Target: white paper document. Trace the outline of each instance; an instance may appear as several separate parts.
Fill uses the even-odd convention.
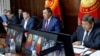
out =
[[[81,45],[79,46],[74,45],[73,47],[74,53],[79,54],[80,54],[88,50],[89,49]]]
[[[88,56],[100,56],[100,50],[97,50],[94,52],[88,50],[90,49],[83,46],[79,45],[81,46],[78,46],[74,45],[73,47],[74,53],[79,54],[80,54],[80,56],[87,54],[91,54]]]
[[[6,56],[4,55],[0,53],[0,56]]]
[[[100,50],[98,50],[96,51],[89,56],[100,56]]]

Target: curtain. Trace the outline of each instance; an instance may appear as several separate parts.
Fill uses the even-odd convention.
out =
[[[10,10],[10,0],[0,0],[0,15],[4,14],[3,13],[4,8],[5,9]]]

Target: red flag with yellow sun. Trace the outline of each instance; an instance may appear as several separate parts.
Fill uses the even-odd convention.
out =
[[[60,7],[59,0],[45,0],[45,7],[47,7],[51,8],[53,15],[58,15],[60,17],[60,21],[62,21],[62,17]]]
[[[78,17],[78,24],[80,25],[82,20],[82,16],[86,14],[91,14],[95,19],[100,18],[100,0],[81,0],[79,12]]]

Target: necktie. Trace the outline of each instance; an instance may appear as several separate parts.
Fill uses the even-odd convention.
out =
[[[88,32],[87,30],[84,41],[88,41]]]
[[[46,31],[48,28],[48,21],[47,19],[45,26]]]
[[[22,14],[19,14],[19,20],[21,15]]]
[[[82,41],[82,45],[84,45],[84,41],[88,41],[88,32],[87,30],[85,36]]]

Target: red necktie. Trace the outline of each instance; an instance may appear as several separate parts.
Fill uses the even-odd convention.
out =
[[[47,19],[45,26],[46,31],[48,28],[48,21]]]

